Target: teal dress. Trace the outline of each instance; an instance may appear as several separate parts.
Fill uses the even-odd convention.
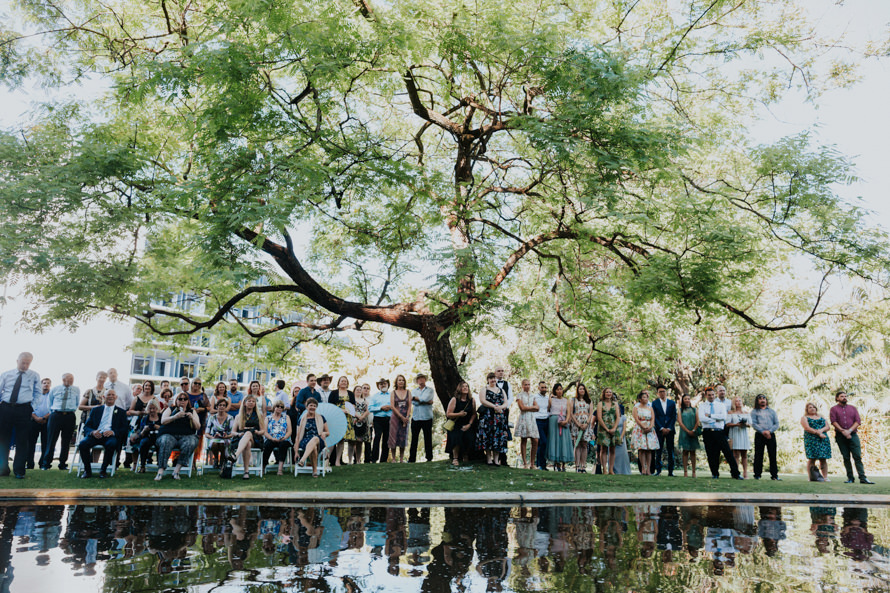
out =
[[[808,432],[804,432],[804,442],[805,454],[807,459],[830,459],[832,455],[830,442],[830,438],[823,438]],[[817,419],[806,418],[810,429],[819,430],[826,426],[826,420],[821,417]]]
[[[679,427],[677,427],[678,437],[678,448],[683,451],[696,451],[700,449],[699,437],[697,435],[691,436]],[[689,407],[681,411],[681,418],[684,425],[688,428],[694,426],[696,422],[697,412],[695,408]]]

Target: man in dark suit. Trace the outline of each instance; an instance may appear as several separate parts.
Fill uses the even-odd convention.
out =
[[[654,412],[654,425],[658,439],[659,449],[654,461],[654,469],[655,475],[661,475],[662,469],[663,452],[667,449],[668,461],[668,475],[672,477],[674,468],[674,439],[677,413],[675,401],[667,399],[667,388],[660,384],[656,388],[657,397],[652,404]]]
[[[107,469],[110,464],[117,449],[124,444],[129,429],[129,425],[125,411],[115,405],[117,397],[114,390],[110,389],[106,392],[104,405],[93,408],[84,426],[85,437],[79,442],[78,449],[81,457],[83,470],[82,478],[92,478],[91,460],[93,447],[100,445],[104,447],[104,454],[99,478],[107,478]]]

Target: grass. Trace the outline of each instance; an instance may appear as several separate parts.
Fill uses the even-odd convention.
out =
[[[286,491],[309,492],[323,491],[346,492],[592,492],[619,493],[648,492],[743,493],[747,492],[847,494],[890,495],[890,477],[874,477],[875,485],[843,484],[843,477],[833,477],[831,483],[811,483],[803,476],[782,476],[782,481],[775,482],[768,479],[739,481],[729,479],[728,474],[720,479],[700,478],[629,476],[601,476],[586,474],[546,472],[509,468],[490,468],[484,465],[473,465],[455,469],[444,462],[405,464],[381,464],[338,467],[324,479],[301,475],[295,479],[294,475],[254,477],[245,481],[239,476],[229,480],[220,479],[216,474],[181,478],[178,482],[167,476],[161,482],[154,482],[152,474],[137,474],[121,467],[114,477],[106,479],[78,479],[72,474],[53,469],[47,471],[29,470],[25,479],[0,478],[0,490],[25,488],[40,491],[56,489],[165,489],[264,492]]]

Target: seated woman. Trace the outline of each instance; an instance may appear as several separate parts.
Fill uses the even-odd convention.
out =
[[[165,473],[170,455],[175,448],[180,449],[173,475],[173,479],[180,480],[179,476],[183,463],[190,463],[194,452],[198,444],[197,432],[200,426],[200,421],[197,413],[190,404],[188,394],[183,392],[177,395],[173,405],[165,410],[161,417],[161,425],[158,438],[158,461],[159,469],[154,481],[160,481]]]
[[[278,464],[278,475],[283,475],[283,466],[288,450],[292,446],[290,439],[292,431],[290,419],[285,413],[285,406],[282,401],[276,400],[273,406],[273,410],[266,420],[266,427],[265,440],[263,448],[263,468],[267,465],[271,454],[274,450]]]
[[[215,402],[216,413],[208,418],[205,433],[209,443],[209,456],[215,470],[220,468],[223,460],[226,456],[234,434],[234,417],[228,414],[229,402],[227,398],[218,398]]]
[[[145,473],[146,464],[150,456],[150,452],[151,448],[156,446],[160,427],[161,427],[161,415],[160,404],[157,399],[153,399],[147,403],[144,412],[146,413],[141,418],[139,425],[130,438],[130,442],[134,447],[135,454],[133,463],[136,473]]]
[[[243,397],[239,412],[235,419],[234,426],[234,434],[240,437],[235,455],[236,459],[241,456],[244,468],[243,479],[249,479],[251,448],[263,449],[263,438],[266,434],[266,426],[265,415],[261,411],[258,405],[257,397],[253,391]]]
[[[307,460],[310,461],[313,471],[313,477],[318,477],[318,454],[325,448],[325,440],[329,434],[327,424],[323,416],[316,414],[318,402],[314,397],[306,400],[306,410],[300,423],[295,441],[295,454],[304,451],[298,462],[299,467],[305,466]]]

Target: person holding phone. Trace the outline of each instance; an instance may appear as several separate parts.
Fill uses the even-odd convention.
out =
[[[160,482],[166,470],[170,455],[175,448],[180,449],[173,475],[173,479],[178,480],[183,463],[191,463],[192,456],[198,444],[197,432],[200,427],[200,420],[196,410],[190,405],[188,393],[180,392],[171,406],[165,409],[161,417],[161,425],[158,438],[158,472],[154,479]]]

